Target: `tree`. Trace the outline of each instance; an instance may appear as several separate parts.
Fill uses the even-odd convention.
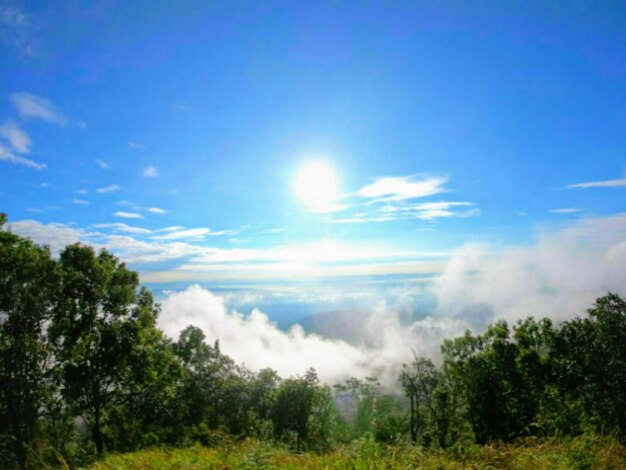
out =
[[[319,383],[317,375],[313,369],[309,369],[304,377],[289,378],[283,381],[279,386],[276,398],[276,406],[274,412],[274,429],[275,433],[278,438],[283,438],[291,434],[295,436],[296,448],[299,452],[308,436],[309,426],[309,419],[313,411],[316,389]]]
[[[341,395],[342,401],[350,400],[354,402],[355,415],[352,424],[354,436],[361,436],[368,432],[374,431],[376,426],[377,410],[378,400],[381,392],[380,388],[380,384],[375,377],[366,377],[364,381],[353,377],[348,379],[342,384],[338,384],[334,386],[338,394]]]
[[[28,467],[28,449],[32,447],[36,433],[38,419],[46,399],[50,395],[51,387],[47,367],[50,357],[44,325],[49,319],[59,280],[57,266],[48,248],[37,246],[31,241],[18,236],[5,229],[6,214],[0,214],[0,434],[9,436],[18,465],[22,468]]]
[[[418,437],[418,433],[425,428],[426,420],[421,408],[425,406],[432,409],[432,395],[437,383],[437,373],[433,363],[429,359],[418,357],[414,351],[414,361],[410,364],[404,364],[400,378],[401,383],[406,395],[409,399],[410,404],[409,417],[409,428],[412,441],[416,444]]]
[[[64,397],[73,410],[83,418],[89,426],[98,455],[103,455],[104,441],[102,432],[103,418],[110,407],[144,391],[142,380],[146,363],[139,359],[145,351],[153,334],[148,331],[154,329],[158,310],[149,291],[145,289],[138,290],[138,275],[105,250],[98,254],[90,247],[75,244],[69,246],[61,253],[62,291],[56,306],[50,330],[62,372],[62,390]]]
[[[626,433],[626,301],[615,294],[610,293],[605,296],[597,299],[594,306],[588,310],[589,318],[573,320],[565,323],[556,336],[554,356],[557,380],[560,400],[569,404],[569,410],[574,414],[567,417],[569,423],[574,423],[573,432],[579,431],[582,424],[591,425],[601,432],[619,431],[622,435]]]

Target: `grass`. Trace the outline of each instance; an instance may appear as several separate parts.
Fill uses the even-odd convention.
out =
[[[619,469],[626,469],[626,451],[619,442],[611,438],[592,436],[581,436],[576,438],[561,440],[525,440],[512,445],[501,444],[484,446],[475,446],[442,452],[426,450],[410,446],[383,446],[366,439],[327,453],[296,453],[253,440],[247,440],[235,444],[213,448],[198,446],[179,449],[165,448],[153,448],[133,453],[109,455],[103,460],[90,466],[88,470],[172,470],[289,469],[348,469],[352,470],[415,469],[473,469],[477,470],[498,469],[522,470]]]

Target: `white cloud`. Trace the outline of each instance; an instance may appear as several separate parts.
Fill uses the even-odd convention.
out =
[[[12,222],[8,224],[11,230],[17,234],[31,239],[36,243],[50,246],[52,253],[56,255],[68,245],[79,242],[84,234],[84,232],[67,226],[67,225],[55,223],[49,224],[43,224],[34,220],[23,220],[25,221]]]
[[[0,161],[7,161],[11,163],[28,167],[32,168],[36,170],[42,170],[48,167],[46,164],[41,164],[34,161],[18,155],[16,155],[11,151],[0,144]]]
[[[14,150],[19,153],[28,153],[32,143],[28,135],[21,129],[19,125],[12,121],[8,121],[0,127],[0,137],[6,139]]]
[[[158,177],[159,175],[158,171],[157,170],[154,166],[149,166],[142,169],[141,173],[143,177],[153,178],[154,177]]]
[[[113,215],[121,218],[138,219],[142,219],[144,218],[141,214],[122,211],[118,211],[113,214]]]
[[[582,209],[576,208],[562,208],[558,209],[553,209],[549,211],[550,213],[559,214],[569,214],[578,213],[582,212]]]
[[[618,179],[599,181],[581,183],[571,184],[566,186],[566,189],[579,189],[598,188],[621,187],[626,187],[626,178],[624,179]]]
[[[88,190],[84,189],[78,189],[74,191],[76,192],[74,193],[81,194],[83,195],[88,193]]]
[[[15,164],[29,167],[38,170],[45,169],[47,166],[17,154],[25,154],[29,152],[31,144],[30,138],[17,124],[12,121],[6,121],[0,128],[0,139],[4,139],[6,145],[0,141],[0,160],[9,162]]]
[[[165,214],[166,212],[166,211],[160,208],[154,207],[150,207],[146,209],[148,212],[158,214]]]
[[[128,146],[132,149],[138,150],[142,150],[146,148],[146,146],[142,144],[140,144],[133,142],[128,142]]]
[[[21,92],[22,93],[14,93],[10,95],[11,101],[15,107],[19,115],[23,119],[41,119],[53,123],[61,125],[66,125],[68,121],[66,117],[61,114],[56,108],[51,101],[33,94]]]
[[[169,232],[182,230],[185,228],[182,226],[171,226],[167,227],[156,230],[158,232]]]
[[[115,192],[119,190],[120,188],[118,185],[114,184],[96,189],[96,192],[101,193],[106,193]]]
[[[446,190],[443,185],[448,181],[448,178],[443,176],[435,177],[421,178],[414,176],[406,176],[402,177],[385,177],[377,179],[375,182],[363,187],[358,191],[358,195],[365,198],[374,199],[374,202],[382,202],[399,201],[429,196],[445,192]]]
[[[196,229],[192,229],[171,231],[165,235],[160,235],[152,237],[153,239],[158,240],[163,240],[186,239],[201,239],[210,232],[210,228],[198,228]]]
[[[433,220],[439,218],[462,217],[470,217],[480,214],[479,210],[475,208],[463,211],[455,211],[451,208],[460,207],[472,207],[474,204],[470,202],[457,202],[441,201],[439,202],[428,202],[414,205],[404,209],[408,217],[414,216],[415,218],[423,220]]]
[[[88,205],[90,204],[89,201],[84,200],[80,199],[74,198],[72,202],[77,205]]]
[[[10,47],[17,51],[22,59],[29,59],[36,55],[38,50],[37,41],[34,41],[30,18],[32,16],[28,14],[16,7],[5,3],[5,5],[0,5],[0,41]]]
[[[619,214],[612,217],[580,219],[557,230],[540,230],[534,244],[527,246],[514,246],[498,250],[486,245],[467,245],[452,256],[444,271],[435,284],[435,291],[440,303],[440,313],[448,315],[462,315],[482,310],[490,321],[496,318],[516,320],[526,316],[549,316],[556,320],[565,320],[584,313],[585,309],[590,307],[596,298],[610,291],[626,295],[626,214]]]
[[[355,346],[344,341],[326,338],[313,334],[306,334],[298,324],[286,332],[281,330],[260,310],[254,309],[248,317],[226,307],[223,298],[197,286],[191,286],[184,291],[170,294],[162,303],[162,312],[159,318],[159,325],[170,336],[176,338],[181,330],[191,324],[200,327],[207,336],[208,343],[219,339],[223,351],[239,362],[254,370],[271,367],[284,377],[303,373],[308,367],[315,367],[321,380],[327,383],[336,383],[353,376],[377,375],[388,388],[397,388],[397,376],[402,363],[410,359],[413,350],[430,355],[435,354],[442,337],[459,335],[467,325],[458,320],[428,317],[408,325],[402,323],[395,312],[381,304],[372,315],[363,314],[362,332],[367,345]]]
[[[153,233],[152,231],[144,228],[130,226],[124,223],[115,222],[117,223],[112,223],[94,224],[93,227],[96,228],[109,228],[115,231],[127,233],[138,234],[148,234]]]
[[[475,205],[470,202],[462,202],[440,201],[408,205],[404,202],[401,202],[396,205],[387,205],[376,208],[373,211],[357,213],[350,217],[346,218],[328,220],[329,223],[337,224],[356,223],[369,223],[416,219],[432,221],[441,218],[450,218],[455,217],[464,218],[476,216],[480,214],[480,209],[473,207]],[[459,211],[454,208],[465,207],[469,209]]]
[[[110,167],[108,163],[104,161],[97,159],[94,160],[94,161],[100,168],[105,169],[109,169]]]

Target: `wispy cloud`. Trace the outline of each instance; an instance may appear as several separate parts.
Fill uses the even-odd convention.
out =
[[[145,218],[141,214],[122,211],[118,211],[113,214],[113,215],[121,218],[136,219],[141,219]]]
[[[23,131],[19,125],[12,121],[6,121],[0,128],[0,160],[9,162],[15,164],[29,167],[38,170],[46,169],[46,165],[27,158],[17,154],[26,154],[30,151],[31,141],[28,135]]]
[[[403,202],[399,204],[382,206],[367,212],[360,212],[355,214],[350,217],[328,220],[329,223],[337,224],[358,223],[385,222],[415,219],[428,221],[432,221],[442,218],[466,218],[476,216],[480,214],[480,210],[475,207],[474,203],[463,201],[438,201],[415,204],[407,204]],[[466,208],[462,210],[456,210],[459,208]]]
[[[5,4],[0,6],[0,43],[3,43],[15,50],[22,59],[29,59],[35,56],[38,48],[36,42],[33,37],[33,33],[30,19],[30,15],[17,7]]]
[[[10,99],[22,119],[39,119],[60,125],[66,125],[68,120],[64,115],[59,112],[51,101],[36,95],[29,93],[22,92],[10,94]]]
[[[576,208],[561,208],[557,209],[553,209],[549,211],[550,213],[559,214],[569,214],[578,213],[582,212],[582,209]]]
[[[148,212],[156,214],[165,214],[166,212],[165,210],[157,207],[150,207],[146,209]]]
[[[77,205],[88,205],[90,204],[89,201],[84,200],[80,199],[74,198],[72,202]]]
[[[75,193],[83,195],[88,193],[88,190],[86,189],[78,189],[74,191],[76,192]]]
[[[8,121],[0,127],[0,136],[8,141],[12,148],[19,153],[28,153],[32,142],[26,132],[21,129],[19,125],[12,121]]]
[[[96,192],[101,193],[109,193],[118,191],[120,188],[119,186],[115,184],[112,184],[110,185],[96,189]]]
[[[160,235],[152,237],[153,239],[158,240],[164,240],[187,239],[201,239],[210,232],[210,228],[198,228],[196,229],[192,229],[171,231],[165,235]]]
[[[93,227],[96,228],[109,228],[115,231],[134,234],[149,234],[153,233],[152,231],[147,229],[138,227],[130,226],[124,223],[117,222],[115,223],[110,223],[94,224]]]
[[[430,202],[413,205],[404,211],[406,215],[411,216],[411,215],[418,219],[425,220],[433,220],[439,218],[462,217],[471,217],[479,214],[479,210],[475,208],[463,211],[454,211],[453,208],[458,207],[469,207],[475,205],[470,202],[455,202],[441,201],[439,202]]]
[[[128,142],[128,146],[132,149],[139,150],[143,150],[147,147],[145,145],[137,143],[130,141],[132,142]]]
[[[626,187],[626,178],[622,179],[617,179],[598,181],[579,183],[567,185],[565,189],[577,189],[600,188],[622,187]]]
[[[110,166],[107,162],[97,159],[94,160],[94,161],[100,168],[105,169],[109,169],[110,167]]]
[[[11,163],[28,167],[32,168],[36,170],[42,170],[48,167],[46,164],[41,164],[27,158],[17,155],[12,151],[0,144],[0,161],[7,161]]]
[[[421,198],[445,192],[444,184],[449,180],[446,176],[429,177],[405,176],[399,177],[385,177],[379,178],[374,182],[361,188],[357,194],[362,197],[371,199],[375,202],[386,202],[399,201],[417,198]]]
[[[141,173],[143,177],[150,178],[158,177],[159,175],[158,170],[153,166],[149,166],[142,169]]]
[[[171,227],[166,227],[161,229],[155,230],[158,232],[166,232],[179,231],[184,229],[186,227],[180,226],[169,226]]]

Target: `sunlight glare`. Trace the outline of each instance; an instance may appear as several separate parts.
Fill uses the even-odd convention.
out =
[[[338,196],[338,184],[336,175],[333,169],[329,166],[321,162],[315,161],[307,164],[301,168],[295,181],[295,190],[297,195],[301,202],[305,204],[310,211],[317,212],[326,212],[332,210],[335,206],[335,202]]]

